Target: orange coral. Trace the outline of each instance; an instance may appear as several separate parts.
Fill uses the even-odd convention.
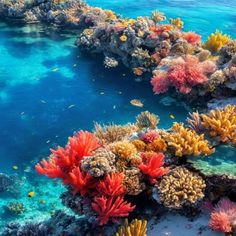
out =
[[[165,152],[167,150],[167,146],[165,142],[162,138],[158,138],[156,139],[151,143],[147,145],[146,149],[147,151],[160,152]]]
[[[132,144],[135,146],[137,150],[143,152],[141,151],[145,151],[146,146],[145,142],[141,141],[143,140],[136,139],[132,141]]]
[[[119,141],[111,145],[111,151],[119,157],[125,159],[130,159],[137,154],[137,150],[134,144],[130,143],[131,142],[124,140],[126,141]]]

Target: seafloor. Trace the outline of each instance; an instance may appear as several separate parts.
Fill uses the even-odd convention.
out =
[[[135,129],[129,135],[122,133],[123,137],[109,142],[97,135],[104,149],[111,150],[117,156],[121,155],[119,151],[115,152],[112,144],[125,141],[144,140],[143,135],[154,130],[167,144],[167,149],[158,149],[155,153],[164,152],[165,156],[164,167],[170,174],[181,166],[198,176],[198,180],[202,179],[206,185],[204,192],[205,197],[201,197],[193,204],[184,204],[175,208],[162,202],[159,184],[167,173],[150,178],[147,172],[142,172],[139,165],[131,160],[125,166],[125,171],[139,171],[138,178],[137,193],[121,194],[127,201],[136,204],[136,210],[129,217],[130,223],[134,218],[148,220],[147,232],[132,233],[131,236],[158,235],[186,236],[193,235],[213,236],[218,235],[236,235],[236,163],[235,159],[236,127],[235,89],[236,73],[228,75],[225,71],[234,67],[234,55],[230,55],[223,64],[217,64],[217,70],[223,71],[228,77],[220,84],[214,83],[216,89],[209,92],[209,87],[192,87],[191,96],[180,94],[179,87],[164,94],[154,95],[149,76],[154,69],[136,67],[137,60],[132,66],[143,70],[145,75],[141,78],[134,74],[126,60],[122,61],[122,56],[130,58],[130,54],[124,55],[103,43],[110,41],[101,37],[101,44],[96,44],[96,37],[87,41],[88,45],[83,45],[78,37],[82,29],[75,24],[60,24],[66,20],[59,17],[55,22],[42,20],[41,12],[47,11],[51,7],[54,12],[70,9],[75,1],[35,1],[29,7],[45,4],[29,16],[36,21],[27,22],[24,13],[24,1],[8,1],[0,0],[0,109],[1,114],[0,131],[0,154],[0,229],[1,235],[69,235],[115,235],[116,230],[123,222],[117,215],[105,226],[97,226],[101,220],[89,204],[96,194],[100,196],[97,190],[92,194],[88,191],[83,193],[78,182],[75,193],[70,179],[64,186],[59,178],[51,179],[48,172],[38,171],[47,176],[39,175],[35,170],[35,165],[50,155],[50,148],[64,147],[69,137],[77,137],[75,132],[82,130],[94,131],[94,123],[124,125],[137,122],[136,118],[141,112],[148,111],[157,115],[160,120],[157,127],[145,126],[140,129]],[[235,12],[236,2],[220,1],[166,1],[132,1],[105,1],[88,0],[88,5],[110,9],[124,17],[134,18],[148,15],[157,10],[165,13],[167,18],[181,18],[184,23],[184,32],[193,31],[202,36],[202,42],[206,41],[209,35],[217,29],[234,39],[236,35]],[[207,114],[210,109],[221,109],[232,103],[232,110],[223,110],[223,114],[228,114],[227,137],[213,136],[199,122],[200,131],[196,135],[204,134],[208,143],[197,147],[199,153],[183,154],[184,158],[179,161],[177,152],[173,153],[173,141],[168,141],[173,129],[173,122],[184,122],[186,130],[188,114],[198,110]],[[230,205],[231,212],[224,210],[225,217],[220,223],[226,227],[209,227],[209,221],[221,199],[226,199]],[[104,55],[110,57],[112,51],[120,64],[114,68],[104,68]],[[115,171],[105,171],[98,181],[102,181],[113,172],[126,172],[115,164]],[[99,35],[102,25],[90,26],[95,27]],[[135,156],[139,157],[144,150],[136,150]],[[84,11],[83,15],[90,17],[91,12]],[[222,115],[216,119],[219,124],[222,119]],[[40,17],[36,20],[31,17],[35,15]],[[83,178],[77,172],[78,180]],[[70,191],[77,194],[72,197]],[[85,30],[88,27],[85,20]],[[84,167],[93,178],[90,171]],[[212,57],[219,55],[212,53]],[[124,51],[130,51],[128,47]]]

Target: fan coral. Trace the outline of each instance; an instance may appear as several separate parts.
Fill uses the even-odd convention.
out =
[[[155,129],[159,122],[159,117],[154,114],[147,111],[143,112],[141,112],[136,118],[136,124],[140,130],[141,129],[146,128]]]
[[[168,145],[168,148],[173,149],[175,155],[179,157],[186,156],[198,156],[204,154],[204,155],[208,155],[212,154],[215,150],[210,146],[209,142],[205,139],[204,140],[204,135],[199,135],[194,131],[184,127],[183,124],[175,122],[171,129],[170,133],[166,135],[165,139]]]
[[[96,197],[95,196],[94,201],[92,204],[92,208],[98,215],[99,224],[102,225],[106,224],[109,220],[110,219],[114,221],[118,217],[127,217],[131,211],[132,212],[134,210],[135,206],[131,206],[131,204],[126,202],[123,198],[119,196],[117,197],[110,197],[108,198],[104,196],[100,196],[102,197]]]
[[[230,37],[229,36],[225,34],[223,36],[222,32],[218,31],[215,32],[210,35],[205,43],[204,47],[213,53],[215,53],[219,51],[222,47],[230,41]]]
[[[97,186],[97,191],[103,195],[110,196],[117,196],[122,195],[126,192],[123,185],[124,178],[124,174],[120,173],[113,173],[109,175],[103,180],[101,180]]]
[[[197,110],[197,112],[189,113],[190,117],[188,118],[187,119],[188,126],[193,130],[197,132],[198,133],[200,133],[202,129],[201,120],[200,114],[198,112]]]
[[[222,232],[229,233],[233,231],[233,227],[235,227],[236,221],[236,203],[229,201],[231,200],[226,199],[222,199],[216,206],[213,211],[211,215],[211,218],[209,223],[209,227],[216,231],[220,231]]]
[[[154,154],[153,156],[148,159],[146,163],[143,163],[139,165],[139,169],[140,169],[142,173],[147,175],[152,185],[156,183],[156,179],[164,175],[168,172],[168,168],[165,168],[163,167],[164,163],[164,155],[161,153],[157,153],[159,154]]]
[[[56,150],[51,149],[52,153],[48,161],[44,160],[39,164],[35,166],[37,172],[46,175],[50,178],[64,178],[66,174],[72,170],[74,166],[78,166],[82,158],[86,156],[92,155],[92,151],[98,148],[100,145],[97,139],[90,133],[86,131],[80,131],[79,133],[69,139],[68,145],[64,148],[60,147]]]
[[[142,182],[142,175],[139,169],[138,169],[134,167],[126,170],[125,171],[125,176],[124,183],[123,183],[127,191],[127,194],[130,195],[137,195],[142,192],[145,188],[146,187],[144,182]]]
[[[206,186],[205,182],[202,177],[195,173],[189,171],[185,168],[179,167],[169,172],[169,174],[165,175],[158,185],[157,187],[159,191],[161,202],[166,206],[172,208],[180,208],[186,205],[193,204],[200,200],[204,197],[204,191]]]
[[[147,234],[147,221],[145,220],[141,220],[135,219],[129,224],[127,219],[126,218],[124,225],[120,227],[118,231],[115,236],[146,236]]]
[[[115,160],[115,156],[112,152],[107,150],[104,148],[99,148],[95,150],[93,156],[85,157],[84,158],[81,162],[81,166],[82,170],[88,172],[91,176],[96,177],[100,177],[111,172],[114,172],[115,170],[115,165],[114,167]]]
[[[165,139],[159,138],[156,139],[151,143],[148,144],[146,148],[147,151],[160,152],[165,152],[167,150],[167,146],[164,140]]]
[[[145,143],[149,143],[153,142],[156,138],[158,138],[159,135],[157,131],[153,130],[149,130],[151,131],[147,131],[143,136],[142,134],[142,139]]]
[[[132,144],[136,147],[137,151],[144,151],[146,147],[145,141],[144,143],[142,140],[136,139],[132,141]]]
[[[111,151],[119,157],[123,159],[130,159],[137,154],[137,150],[135,146],[131,143],[128,141],[120,141],[113,143],[111,146]]]
[[[183,38],[189,43],[195,45],[200,43],[201,41],[201,36],[193,32],[187,32],[183,34]]]
[[[201,115],[202,121],[202,125],[207,132],[208,132],[211,137],[219,137],[220,141],[223,142],[231,142],[236,145],[236,106],[230,105],[229,105],[222,109],[216,109],[211,111],[207,114],[203,114]]]
[[[187,56],[174,59],[172,61],[167,72],[157,71],[151,81],[151,83],[153,86],[153,91],[158,94],[162,93],[167,91],[169,86],[173,86],[179,91],[184,94],[189,93],[193,86],[204,83],[208,81],[207,75],[213,73],[216,69],[216,65],[212,61],[208,61],[200,62],[196,56],[188,55]]]
[[[95,136],[99,138],[103,144],[106,144],[111,143],[117,141],[121,141],[126,138],[133,134],[133,133],[137,131],[137,126],[132,124],[123,125],[125,126],[110,124],[112,125],[103,126],[97,123],[95,123]]]

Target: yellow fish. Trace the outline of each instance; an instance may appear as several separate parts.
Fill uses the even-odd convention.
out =
[[[141,107],[145,106],[144,105],[141,101],[141,100],[138,99],[134,99],[129,102],[134,106]]]
[[[171,119],[175,119],[175,117],[172,113],[170,116]]]
[[[33,196],[34,198],[35,193],[33,191],[28,193],[28,197],[32,198]]]
[[[16,165],[12,166],[13,171],[14,170],[18,170],[18,166],[14,166]]]

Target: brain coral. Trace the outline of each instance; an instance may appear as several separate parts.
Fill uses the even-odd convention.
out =
[[[186,205],[193,204],[200,200],[204,197],[204,191],[206,186],[205,182],[202,177],[195,173],[191,172],[185,168],[179,167],[169,172],[169,174],[165,175],[158,185],[157,187],[160,195],[161,202],[166,206],[172,208],[180,208]]]

